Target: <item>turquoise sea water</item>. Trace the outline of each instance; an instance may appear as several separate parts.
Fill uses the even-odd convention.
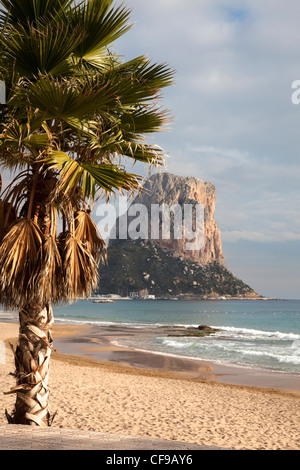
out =
[[[236,300],[202,301],[119,300],[114,303],[93,303],[93,300],[81,300],[69,306],[54,308],[56,323],[89,324],[100,326],[115,325],[140,329],[146,326],[158,327],[165,325],[172,325],[197,326],[203,324],[222,329],[214,335],[202,338],[196,337],[161,337],[161,335],[147,340],[141,335],[134,335],[133,339],[122,340],[122,345],[147,350],[175,355],[216,361],[220,363],[235,364],[300,374],[300,300]],[[0,319],[5,317],[5,313],[0,313]]]

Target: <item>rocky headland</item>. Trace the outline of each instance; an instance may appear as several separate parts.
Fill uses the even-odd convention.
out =
[[[99,269],[100,279],[98,294],[116,294],[138,298],[173,298],[184,299],[245,298],[254,299],[260,297],[253,289],[235,276],[226,266],[222,248],[220,231],[214,218],[216,191],[214,184],[192,177],[184,177],[167,173],[153,175],[145,184],[143,190],[133,201],[133,205],[140,206],[144,211],[144,219],[138,219],[130,209],[115,224],[116,239],[110,241],[107,251],[107,264],[102,264]],[[175,222],[177,222],[175,212],[170,212],[169,222],[170,226],[170,237],[163,236],[163,224],[165,220],[160,213],[158,233],[153,237],[152,207],[161,208],[163,204],[168,208],[176,208],[181,211],[183,231],[180,239],[176,233]],[[185,230],[186,206],[192,208],[193,218],[192,229],[196,238],[200,233],[201,245],[195,247],[190,244],[192,235]],[[139,238],[133,240],[129,233],[130,229],[135,222],[139,222]],[[198,228],[194,208],[202,206],[203,222]],[[121,238],[119,227],[125,217],[129,235],[124,238],[124,230]]]

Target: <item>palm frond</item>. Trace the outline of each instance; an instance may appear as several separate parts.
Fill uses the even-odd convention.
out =
[[[70,31],[68,27],[69,26],[60,21],[54,24],[45,23],[45,26],[41,24],[33,26],[32,24],[12,26],[8,28],[3,39],[5,43],[5,49],[11,60],[15,62],[15,69],[22,77],[33,78],[37,76],[41,73],[48,73],[52,75],[64,75],[70,73],[72,69],[72,64],[69,58],[73,52],[76,45],[80,43],[82,39],[82,35],[77,27]]]
[[[98,190],[103,190],[108,193],[112,193],[126,191],[138,191],[141,187],[140,181],[141,177],[127,172],[116,165],[108,164],[103,164],[81,163],[75,160],[64,152],[53,152],[50,156],[43,161],[51,168],[59,170],[57,192],[70,193],[74,192],[77,187],[80,186],[84,197],[90,197],[94,198]]]
[[[99,278],[97,264],[93,256],[86,245],[70,234],[69,234],[63,246],[63,266],[65,297],[71,301],[75,300],[81,297],[86,298],[90,296],[93,290],[97,287]]]
[[[53,235],[51,235],[46,238],[44,243],[41,248],[42,254],[41,258],[42,262],[37,276],[35,281],[39,295],[45,304],[52,302],[56,304],[64,297],[64,281],[62,267],[62,260],[57,241]]]
[[[30,188],[32,187],[32,174],[27,171],[23,171],[18,174],[4,190],[1,195],[3,199],[3,203],[6,204],[6,207],[11,207],[14,211],[16,215],[19,215],[20,206],[27,197],[30,192]]]
[[[44,121],[48,120],[57,119],[72,123],[72,119],[76,118],[83,121],[86,116],[93,120],[97,113],[106,112],[108,108],[112,108],[116,107],[116,93],[107,85],[85,83],[81,83],[75,80],[71,83],[67,80],[53,78],[49,75],[43,76],[40,75],[38,80],[26,84],[26,91],[21,84],[8,102],[9,106],[22,107],[26,107],[30,106],[34,109],[39,109]]]
[[[51,19],[63,16],[64,12],[70,7],[74,0],[1,0],[0,3],[4,8],[0,8],[0,14],[2,18],[6,17],[8,12],[9,23],[13,25],[20,24],[24,25],[38,21],[41,18],[45,19],[46,18]]]
[[[88,212],[84,211],[78,211],[75,215],[75,238],[79,240],[84,244],[88,246],[91,253],[95,260],[97,260],[98,256],[101,255],[105,247],[105,243],[100,234],[95,223],[90,216]]]
[[[119,87],[119,91],[120,101],[123,106],[134,106],[143,104],[150,101],[153,102],[154,98],[158,98],[158,94],[161,89],[174,84],[174,71],[166,64],[153,64],[146,56],[141,56],[138,60],[134,61],[126,69],[125,64],[121,64],[114,69],[113,73],[115,78],[111,77],[111,81],[115,80]]]
[[[41,249],[44,242],[44,237],[38,225],[31,219],[19,219],[10,229],[4,238],[0,246],[0,302],[4,305],[13,308],[18,307],[31,300],[38,294],[34,280],[37,272],[39,272],[42,260]]]
[[[146,134],[155,133],[161,131],[166,124],[170,121],[170,113],[166,110],[161,110],[155,106],[149,107],[141,106],[129,113],[124,112],[121,116],[121,128],[124,129],[123,134],[124,140],[140,141],[145,133]]]
[[[149,165],[153,167],[156,167],[164,165],[166,156],[165,152],[159,146],[155,145],[150,145],[144,144],[140,142],[125,142],[121,144],[121,151],[124,156],[131,158],[135,161],[138,161]]]
[[[30,124],[21,124],[17,121],[13,121],[5,130],[0,137],[0,147],[14,148],[22,152],[24,147],[31,150],[34,149],[47,148],[50,144],[49,136],[48,133],[39,131],[37,133],[35,129],[31,129]]]
[[[74,53],[81,60],[95,67],[107,69],[111,68],[112,62],[110,56],[107,52],[107,47],[132,27],[128,23],[131,13],[130,9],[120,6],[112,8],[112,0],[85,0],[68,12],[68,20],[73,27],[80,26],[82,31],[84,31],[85,37],[75,49]]]

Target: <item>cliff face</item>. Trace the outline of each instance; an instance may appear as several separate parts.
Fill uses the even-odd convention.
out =
[[[144,190],[133,202],[127,213],[117,220],[115,231],[118,239],[110,241],[107,254],[107,265],[101,265],[99,269],[100,281],[98,293],[126,295],[137,293],[141,296],[154,295],[160,298],[214,298],[220,296],[243,298],[254,298],[258,297],[254,290],[236,277],[226,267],[222,249],[220,231],[214,219],[216,191],[214,185],[193,177],[183,177],[166,173],[153,175],[144,186]],[[169,238],[161,235],[165,220],[162,215],[153,219],[152,209],[161,207],[163,203],[168,208],[176,206],[182,217],[182,238],[175,234],[179,219],[172,211],[169,220],[170,225]],[[199,248],[190,250],[191,232],[187,231],[185,222],[191,222],[189,213],[183,210],[187,206],[193,209],[192,230],[204,244]],[[203,218],[197,225],[196,209],[201,206]],[[158,220],[158,228],[153,238],[153,227]],[[136,234],[136,240],[132,235]]]
[[[220,231],[214,219],[215,203],[216,192],[215,187],[212,183],[206,182],[194,177],[184,177],[166,173],[153,175],[145,184],[143,192],[134,200],[134,204],[142,204],[147,207],[149,217],[148,224],[149,230],[148,237],[157,246],[168,250],[174,253],[174,256],[182,256],[190,260],[204,265],[215,262],[225,265],[224,254],[223,256]],[[169,240],[161,236],[157,239],[151,238],[150,226],[156,222],[151,219],[151,206],[156,205],[160,206],[163,204],[170,208],[176,206],[182,207],[183,235],[181,239],[174,238],[174,216],[171,222],[171,231]],[[203,205],[204,211],[204,232],[201,234],[203,247],[200,249],[191,249],[191,232],[187,238],[184,228],[184,224],[190,213],[186,216],[185,207],[189,206],[195,209],[196,205]],[[193,232],[201,228],[200,218],[197,228],[196,217],[196,213],[193,212],[194,216],[193,223]],[[162,227],[162,219],[160,222],[160,231]]]

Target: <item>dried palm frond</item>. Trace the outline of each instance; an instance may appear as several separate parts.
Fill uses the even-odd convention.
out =
[[[35,276],[42,262],[42,248],[44,241],[44,236],[36,223],[31,219],[24,218],[18,220],[10,229],[4,238],[0,246],[0,302],[6,306],[13,308],[18,307],[33,298],[36,294]]]
[[[51,235],[46,238],[45,242],[41,248],[42,252],[41,259],[42,263],[35,282],[40,297],[44,303],[50,302],[57,303],[60,301],[63,294],[63,280],[62,261],[58,245],[56,239]]]
[[[64,296],[66,300],[73,301],[80,297],[88,298],[92,292],[92,290],[96,288],[98,283],[98,273],[97,264],[90,250],[88,245],[83,243],[70,234],[69,234],[64,242],[63,257],[63,264],[64,286],[65,289]]]
[[[54,203],[49,207],[49,220],[44,231],[50,235],[45,237],[45,242],[41,248],[42,252],[42,264],[36,278],[37,289],[41,298],[45,304],[53,302],[53,303],[57,303],[62,300],[64,290],[63,283],[64,285],[63,274],[63,265],[60,250],[60,243],[56,236],[57,224],[57,210]]]
[[[88,212],[84,211],[78,211],[75,215],[75,238],[85,244],[89,244],[90,251],[95,260],[101,255],[106,245],[99,232],[95,223],[90,216]]]
[[[19,173],[6,188],[1,195],[2,199],[7,203],[10,203],[14,209],[17,214],[21,206],[27,199],[31,189],[32,185],[32,176],[31,172],[25,171]]]

